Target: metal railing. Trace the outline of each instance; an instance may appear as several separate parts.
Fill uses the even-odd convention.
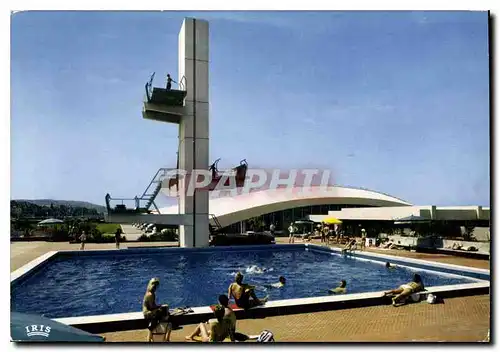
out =
[[[153,81],[155,76],[155,72],[153,72],[150,77],[150,79],[146,82],[145,87],[146,95],[148,102],[150,101],[152,97],[153,87]],[[179,90],[183,91],[187,91],[187,80],[185,76],[183,75],[178,84],[178,86]]]
[[[153,72],[149,80],[145,85],[146,94],[148,102],[151,100],[152,92],[153,89],[152,84],[155,74],[155,72]]]
[[[222,230],[223,228],[220,223],[218,219],[215,214],[209,214],[209,215],[214,222],[215,226],[215,232],[219,234],[222,234]]]
[[[165,176],[166,168],[160,168],[155,174],[151,180],[148,186],[145,190],[140,198],[145,200],[148,195],[148,191],[153,183],[160,182],[161,184],[161,182]]]
[[[128,198],[113,198],[108,194],[106,197],[106,206],[108,211],[114,211],[119,208],[122,211],[126,209],[130,210],[145,211],[149,211],[151,206],[154,206],[155,210],[159,212],[159,209],[154,201],[156,197],[159,193],[161,189],[161,182],[165,176],[166,168],[160,168],[155,174],[147,187],[143,193],[140,197]],[[155,184],[154,188],[150,187]],[[113,202],[113,205],[110,203]]]
[[[187,91],[187,80],[185,76],[183,75],[178,84],[179,90],[186,91]]]

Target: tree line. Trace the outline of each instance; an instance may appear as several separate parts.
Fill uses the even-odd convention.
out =
[[[60,204],[50,204],[50,206],[43,206],[25,201],[18,201],[12,200],[10,205],[11,217],[13,219],[45,218],[55,218],[63,220],[69,217],[91,217],[95,218],[100,217],[101,214],[95,209],[79,206],[75,206]]]

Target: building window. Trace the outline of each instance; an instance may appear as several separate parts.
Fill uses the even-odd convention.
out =
[[[320,214],[321,210],[321,206],[319,205],[314,205],[312,206],[311,207],[311,214]]]
[[[307,219],[310,214],[311,216],[311,212],[312,208],[311,206],[307,206],[303,207],[303,209],[302,218]]]
[[[283,217],[284,227],[287,227],[293,220],[293,214],[292,209],[287,209],[283,211]]]

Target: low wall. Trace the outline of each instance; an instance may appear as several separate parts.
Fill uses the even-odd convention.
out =
[[[395,244],[395,245],[407,247],[416,247],[420,242],[421,246],[423,243],[422,239],[415,237],[400,236],[396,236],[392,235],[394,236],[389,236],[389,241]]]
[[[462,248],[466,248],[470,246],[473,246],[478,249],[478,252],[485,253],[490,253],[490,242],[481,242],[471,241],[451,240],[443,239],[442,242],[442,248],[452,247],[454,243],[456,243],[462,246]]]
[[[479,253],[488,254],[490,253],[490,242],[467,241],[446,239],[427,237],[419,238],[421,237],[410,237],[393,235],[389,236],[389,240],[397,245],[408,247],[430,248],[437,249],[449,249],[446,247],[452,247],[454,243],[461,245],[464,249],[471,246],[477,248]]]

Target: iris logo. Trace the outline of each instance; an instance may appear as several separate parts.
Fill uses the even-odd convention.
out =
[[[25,327],[26,331],[28,337],[35,336],[40,336],[49,337],[50,331],[51,331],[51,327],[50,326],[38,325],[30,325]]]

